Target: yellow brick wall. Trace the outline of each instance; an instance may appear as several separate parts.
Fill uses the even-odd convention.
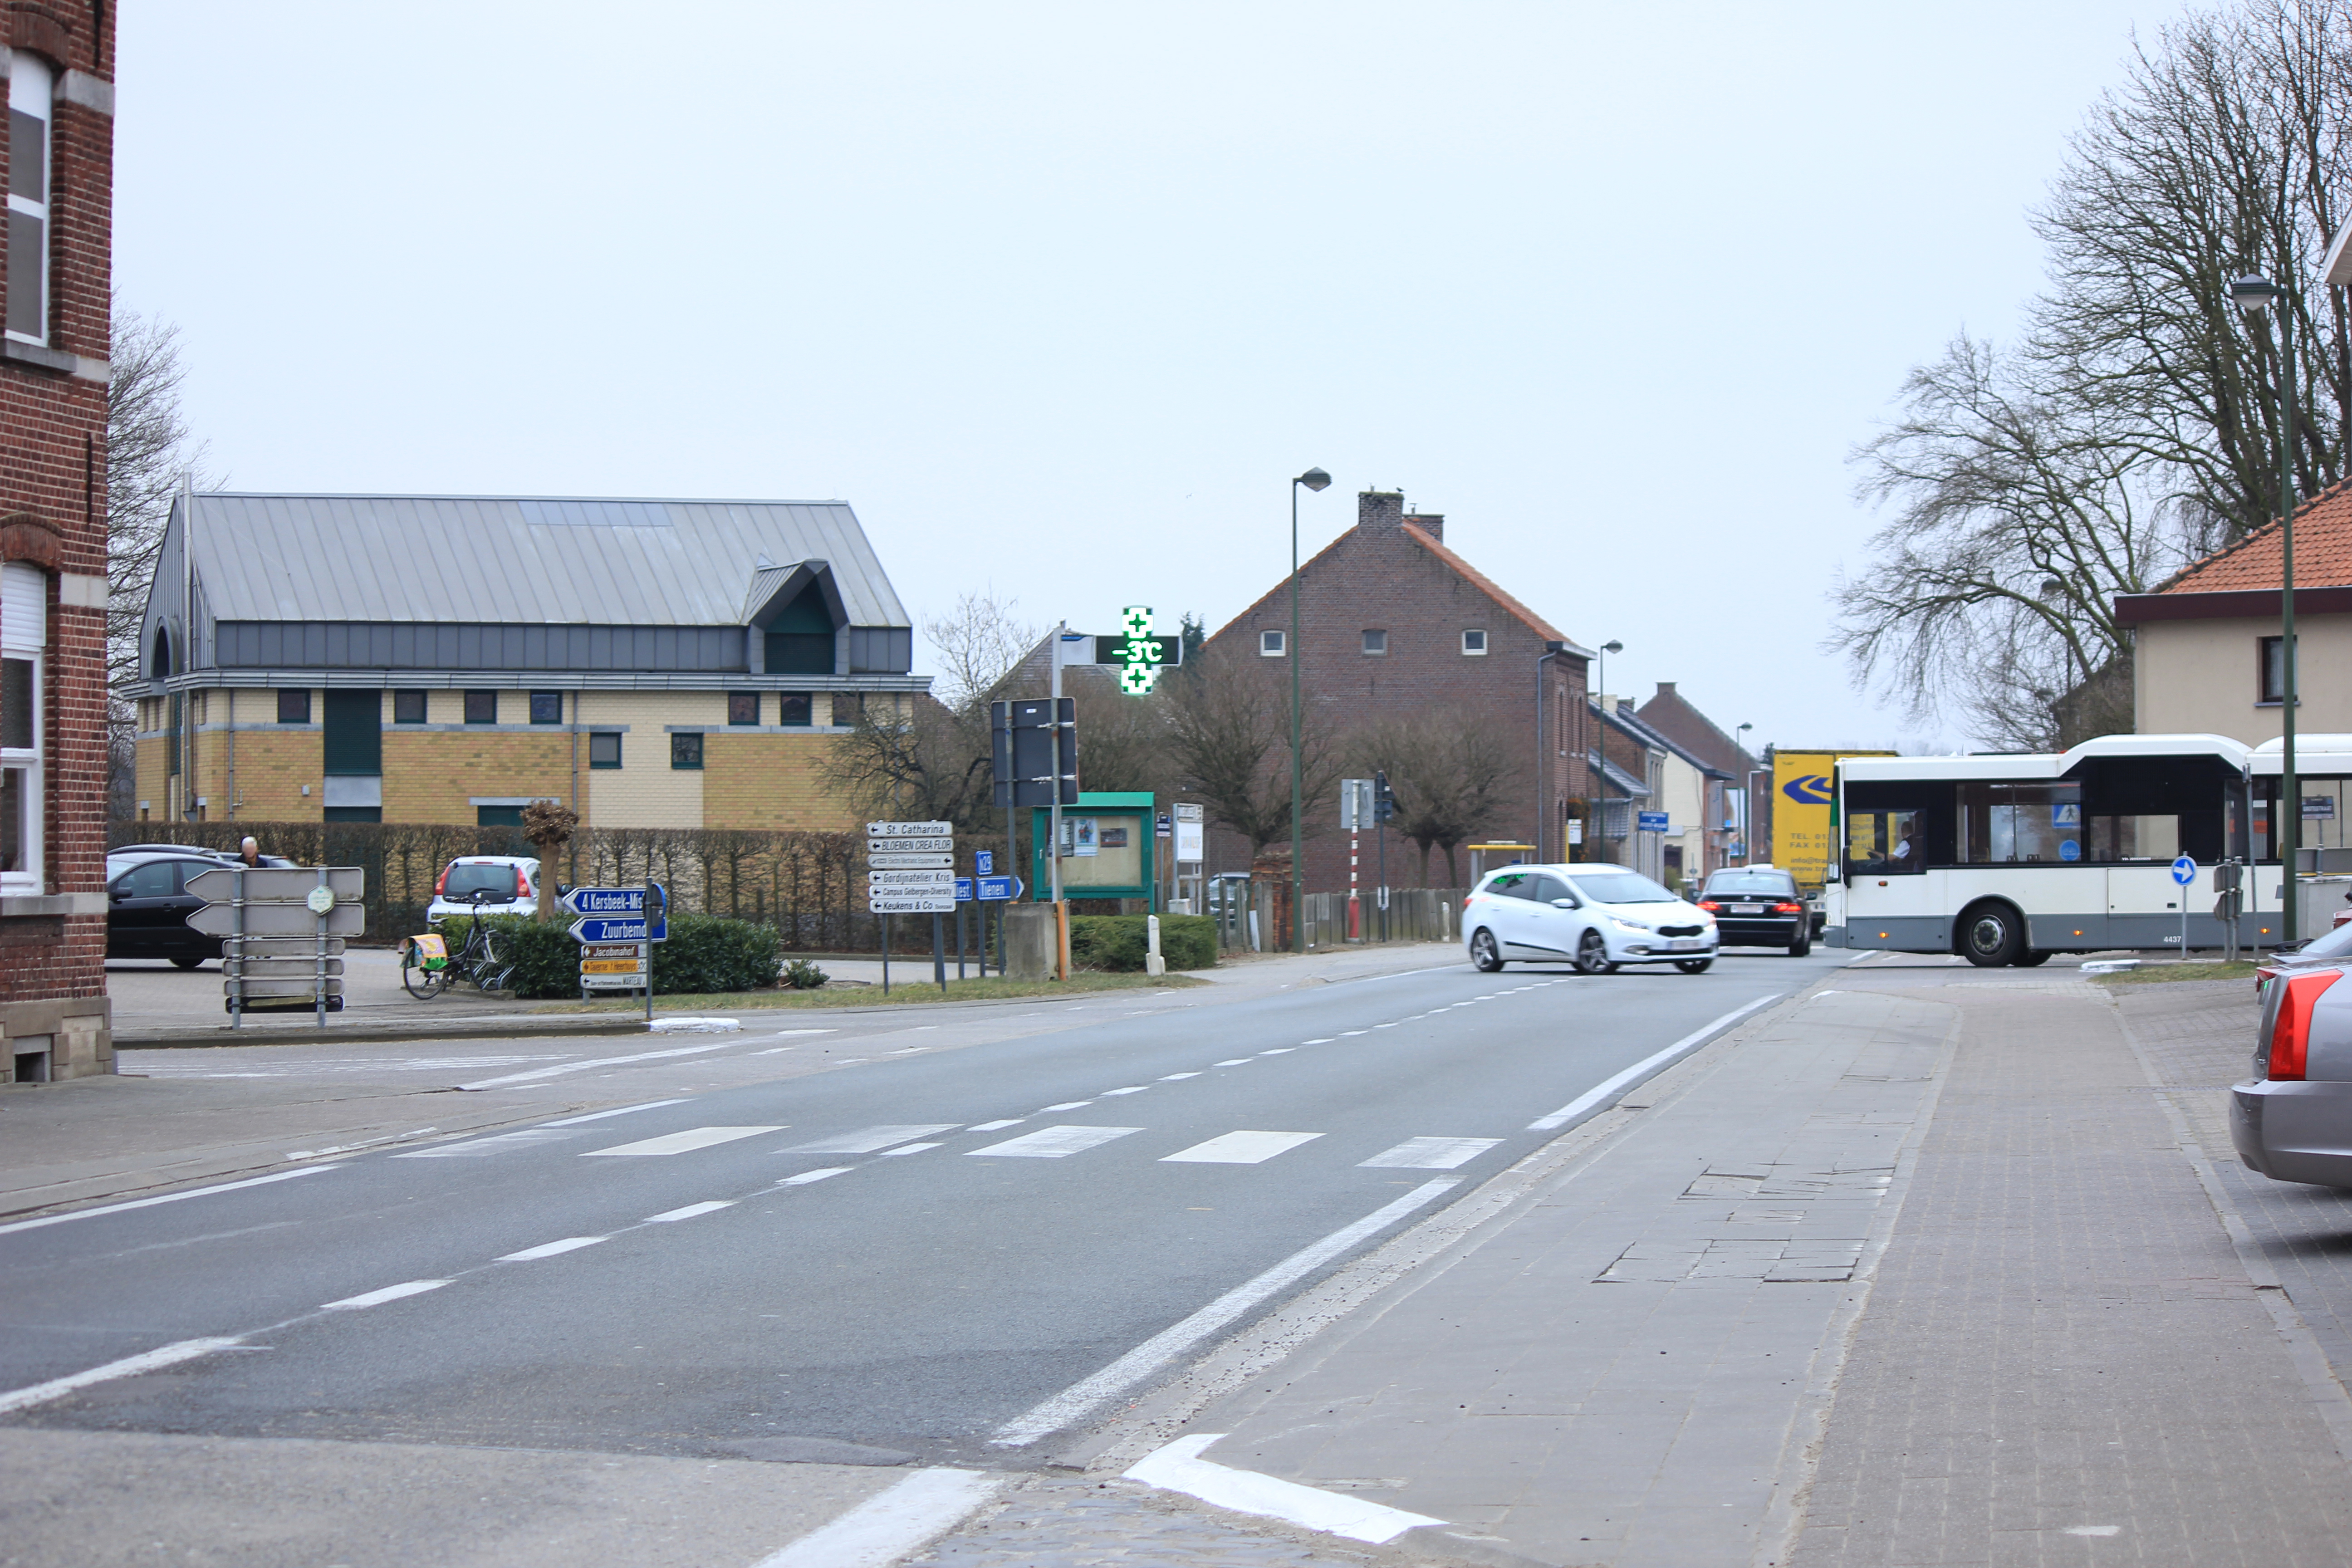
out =
[[[703,795],[704,826],[751,830],[846,830],[859,825],[854,813],[825,788],[820,778],[820,763],[835,737],[822,734],[780,735],[713,733],[706,737]]]
[[[530,796],[569,801],[571,795],[572,736],[551,727],[535,733],[488,729],[457,732],[387,726],[383,738],[383,821],[471,825],[478,819],[471,796]]]

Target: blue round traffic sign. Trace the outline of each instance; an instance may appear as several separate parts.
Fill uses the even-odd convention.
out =
[[[2179,885],[2186,887],[2194,881],[2199,868],[2193,858],[2183,854],[2172,863],[2171,869],[2172,879]]]

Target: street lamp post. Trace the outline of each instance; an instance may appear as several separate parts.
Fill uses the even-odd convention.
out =
[[[1742,780],[1739,819],[1739,845],[1743,860],[1753,860],[1752,820],[1753,769]],[[1748,756],[1745,749],[1745,735],[1754,728],[1751,722],[1742,722],[1734,729],[1735,749],[1743,760]]]
[[[1599,717],[1598,746],[1601,766],[1593,774],[1597,793],[1592,801],[1593,810],[1588,836],[1592,859],[1602,859],[1606,843],[1605,827],[1606,763],[1606,711],[1602,704],[1606,697],[1605,655],[1622,652],[1622,643],[1613,639],[1601,645],[1598,650],[1596,679],[1600,689],[1590,695]]]
[[[2278,506],[2282,532],[2282,779],[2273,833],[2280,848],[2283,874],[2282,943],[2291,947],[2298,939],[2299,912],[2296,883],[2301,805],[2295,751],[2295,711],[2298,697],[2294,575],[2293,364],[2289,310],[2282,308],[2277,319],[2277,442],[2280,466]],[[2257,273],[2233,280],[2230,294],[2252,323],[2284,296],[2280,288]]]
[[[1536,663],[1536,735],[1537,750],[1535,849],[1537,863],[1549,863],[1545,853],[1553,798],[1549,793],[1556,776],[1546,744],[1546,714],[1548,695],[1544,681],[1544,667],[1547,661],[1565,651],[1567,645],[1564,641],[1546,639]]]
[[[1329,474],[1318,468],[1311,468],[1291,481],[1291,548],[1290,598],[1291,621],[1287,655],[1291,669],[1291,763],[1292,930],[1294,952],[1305,952],[1303,913],[1303,795],[1300,623],[1297,492],[1300,485],[1318,493],[1332,482]]]

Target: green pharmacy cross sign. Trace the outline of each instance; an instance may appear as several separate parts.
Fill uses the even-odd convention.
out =
[[[1153,690],[1161,669],[1182,664],[1182,639],[1152,636],[1153,611],[1148,606],[1129,606],[1122,612],[1123,635],[1096,637],[1096,664],[1119,666],[1118,682],[1122,691],[1140,697]]]

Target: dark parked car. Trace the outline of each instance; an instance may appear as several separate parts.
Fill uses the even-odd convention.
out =
[[[181,968],[194,968],[207,960],[221,957],[221,939],[195,931],[185,923],[187,915],[203,905],[204,900],[184,891],[187,879],[226,864],[217,857],[179,849],[172,853],[117,854],[109,856],[108,958],[166,958]]]
[[[1790,873],[1765,866],[1724,868],[1710,875],[1696,901],[1698,908],[1715,915],[1722,944],[1781,947],[1792,956],[1805,956],[1810,951],[1813,931],[1812,914]]]

